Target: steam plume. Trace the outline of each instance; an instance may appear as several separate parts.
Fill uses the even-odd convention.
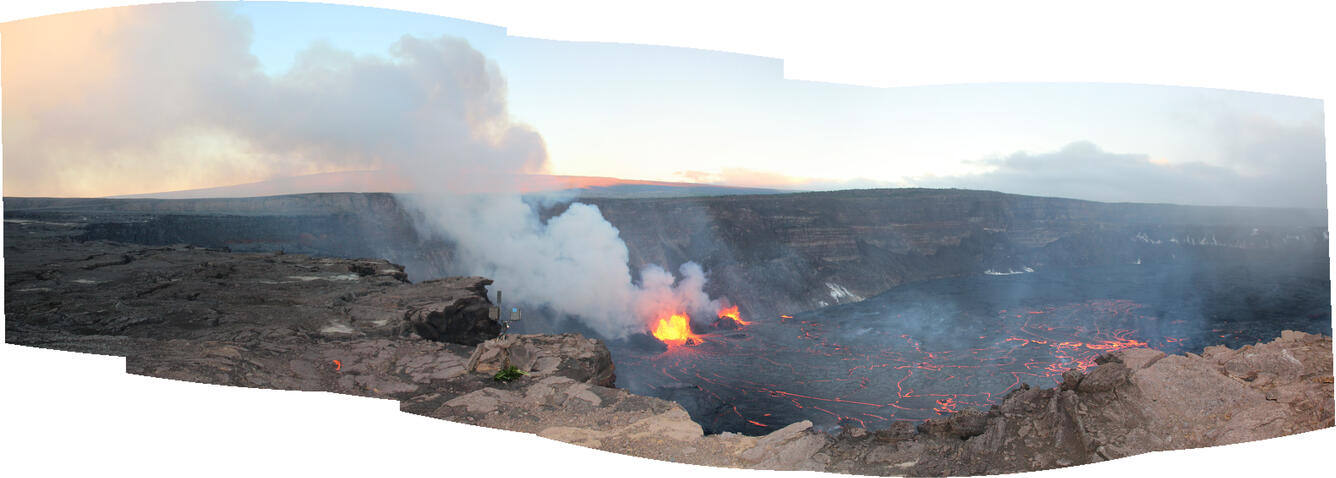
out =
[[[405,204],[422,213],[423,220],[419,227],[436,233],[453,242],[456,257],[453,267],[459,273],[489,276],[522,303],[532,306],[540,306],[577,319],[606,338],[616,338],[644,330],[650,318],[664,312],[709,313],[719,304],[702,291],[707,277],[699,265],[689,261],[680,267],[680,279],[658,266],[651,265],[641,271],[639,285],[633,282],[628,263],[628,250],[617,229],[604,219],[596,206],[574,203],[562,214],[542,223],[533,205],[523,201],[518,194],[456,196],[443,194],[428,194],[402,198]]]
[[[299,54],[290,70],[274,77],[263,72],[251,52],[248,20],[212,4],[165,4],[74,13],[3,24],[4,103],[5,188],[10,195],[112,195],[217,186],[316,172],[380,169],[395,172],[414,183],[419,193],[403,201],[419,213],[420,227],[456,245],[451,273],[488,275],[520,302],[578,318],[602,335],[614,337],[644,329],[654,313],[672,308],[699,312],[709,307],[703,270],[692,263],[682,267],[680,281],[659,267],[648,267],[640,284],[632,282],[626,245],[594,205],[573,204],[562,214],[543,223],[533,206],[521,199],[515,176],[546,171],[548,159],[541,135],[509,117],[505,82],[498,67],[463,40],[449,37],[426,39],[405,35],[382,56],[359,56],[318,42]]]

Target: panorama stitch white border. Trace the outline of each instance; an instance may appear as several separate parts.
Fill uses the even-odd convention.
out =
[[[1008,2],[1000,9],[983,2],[920,5],[874,2],[802,3],[693,1],[649,4],[606,1],[553,2],[521,1],[482,2],[397,0],[327,2],[385,7],[467,19],[507,27],[512,35],[544,38],[662,44],[740,52],[785,59],[785,78],[885,86],[998,81],[1100,81],[1211,87],[1330,99],[1336,87],[1328,45],[1336,44],[1330,18],[1318,2],[1225,3],[1124,1],[1108,9],[1067,6],[1068,2]],[[772,473],[714,469],[636,459],[560,444],[531,436],[465,426],[399,413],[394,403],[322,393],[277,392],[183,383],[125,375],[121,359],[1,345],[0,382],[5,384],[0,468],[15,476],[46,475],[59,471],[133,476],[191,474],[214,476],[299,474],[303,476],[439,476],[481,473],[614,476],[768,476]],[[1336,449],[1336,430],[1328,430],[1243,445],[1144,455],[1098,465],[1028,474],[1022,476],[1125,476],[1136,473],[1237,476],[1301,474],[1325,465],[1329,450]],[[0,21],[110,6],[152,3],[105,0],[63,0],[4,6]],[[906,43],[931,27],[965,30],[935,45],[908,45],[906,54],[888,55],[886,45]],[[911,22],[892,32],[880,31],[878,20],[926,13],[955,13],[951,25]],[[1035,32],[1059,23],[1086,38],[1061,38],[1048,45]],[[1183,45],[1202,45],[1195,55],[1185,58]],[[998,52],[1017,52],[1006,62],[995,61]],[[501,459],[500,447],[524,452]],[[1153,31],[1134,28],[1147,20]]]

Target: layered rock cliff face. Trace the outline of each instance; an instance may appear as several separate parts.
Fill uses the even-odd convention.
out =
[[[1143,204],[1115,204],[1013,195],[982,191],[903,189],[824,192],[765,196],[742,196],[677,200],[584,200],[598,206],[627,242],[633,265],[656,263],[673,267],[691,259],[704,265],[711,275],[711,292],[728,296],[759,316],[788,313],[870,297],[902,283],[968,274],[1025,272],[1026,268],[1182,261],[1248,255],[1287,260],[1326,261],[1327,248],[1325,211],[1198,207]]]
[[[906,282],[970,274],[1024,272],[1027,268],[1211,260],[1236,257],[1281,261],[1327,261],[1326,211],[1104,203],[1011,195],[985,191],[898,189],[701,198],[627,199],[579,199],[597,206],[627,244],[633,271],[652,263],[673,270],[688,260],[702,264],[711,278],[706,291],[741,305],[744,315],[771,316],[860,300]],[[178,200],[83,200],[7,198],[5,208],[7,219],[91,222],[81,238],[163,245],[181,243],[243,251],[282,251],[342,257],[383,257],[405,266],[412,277],[441,277],[452,274],[450,245],[414,227],[414,211],[406,211],[393,196],[382,194],[315,194],[266,198]],[[548,218],[565,210],[562,204],[542,213]]]

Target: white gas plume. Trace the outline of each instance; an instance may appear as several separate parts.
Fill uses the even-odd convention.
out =
[[[97,196],[208,187],[331,171],[385,170],[403,177],[418,192],[403,201],[421,217],[418,227],[455,245],[450,273],[489,276],[515,300],[579,319],[598,333],[611,338],[645,330],[655,308],[703,308],[705,273],[696,265],[683,266],[680,281],[657,266],[647,269],[640,284],[632,281],[627,246],[594,206],[572,203],[564,213],[546,221],[521,197],[517,177],[547,171],[548,156],[540,134],[510,117],[505,80],[499,67],[462,39],[404,36],[379,55],[359,55],[321,43],[309,45],[282,74],[267,74],[251,51],[249,20],[218,4],[167,4],[81,12],[4,24],[4,128],[6,193],[39,196],[45,191],[67,191],[66,195]]]

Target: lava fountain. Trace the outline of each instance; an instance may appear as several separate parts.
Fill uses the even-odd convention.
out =
[[[674,313],[666,317],[662,317],[658,318],[657,323],[652,332],[653,336],[668,345],[693,345],[701,342],[700,337],[691,331],[689,318],[686,314],[680,313]]]
[[[751,325],[750,321],[741,320],[738,306],[735,305],[721,310],[717,314],[720,319],[727,318],[731,319],[736,325],[741,326]]]

